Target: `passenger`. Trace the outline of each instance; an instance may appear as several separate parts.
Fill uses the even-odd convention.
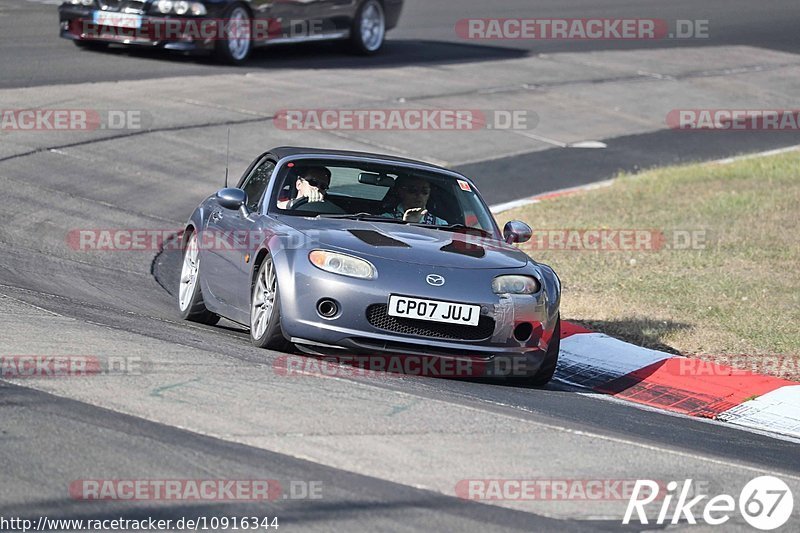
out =
[[[448,222],[430,213],[427,207],[431,192],[431,184],[423,178],[414,177],[404,178],[399,176],[388,196],[396,203],[387,205],[390,210],[380,216],[399,219],[410,222],[437,225],[448,225]]]

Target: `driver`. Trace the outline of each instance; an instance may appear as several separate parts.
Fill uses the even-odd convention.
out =
[[[409,222],[433,225],[448,225],[447,221],[437,217],[428,211],[427,205],[431,192],[431,186],[426,179],[416,177],[398,178],[393,190],[399,200],[392,211],[383,214],[382,217],[401,219]]]
[[[297,193],[293,199],[280,201],[277,202],[277,207],[281,209],[291,209],[295,203],[302,198],[306,198],[308,203],[321,202],[325,201],[325,192],[329,187],[331,179],[331,173],[329,169],[323,166],[312,166],[308,167],[297,169],[297,179],[295,185]]]

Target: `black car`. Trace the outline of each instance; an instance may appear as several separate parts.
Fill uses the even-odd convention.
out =
[[[185,52],[211,52],[221,61],[231,64],[244,63],[255,46],[326,40],[348,40],[355,51],[367,55],[375,54],[383,47],[386,31],[396,27],[404,0],[71,0],[67,0],[59,8],[61,37],[72,40],[79,47],[101,49],[112,43],[156,47]]]

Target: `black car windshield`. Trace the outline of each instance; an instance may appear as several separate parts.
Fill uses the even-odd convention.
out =
[[[270,209],[274,213],[311,217],[352,218],[375,222],[400,223],[434,226],[444,230],[469,232],[472,228],[480,234],[499,238],[499,233],[490,212],[468,181],[446,173],[417,169],[386,163],[374,163],[315,158],[295,160],[282,167],[276,180],[280,185],[271,200]]]

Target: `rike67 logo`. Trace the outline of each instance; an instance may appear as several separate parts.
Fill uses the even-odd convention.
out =
[[[658,500],[661,506],[655,523],[659,525],[676,524],[683,520],[691,524],[697,524],[695,513],[699,513],[702,521],[710,525],[721,525],[726,523],[737,510],[737,502],[733,496],[725,494],[716,495],[705,501],[710,495],[698,495],[689,499],[692,492],[692,480],[687,478],[679,488],[679,482],[671,481],[666,486],[666,494],[659,493],[663,485],[651,480],[637,480],[628,504],[622,523],[628,525],[635,513],[639,523],[650,524],[644,507]],[[760,476],[749,481],[743,488],[738,498],[738,511],[749,525],[760,530],[773,530],[785,524],[790,518],[793,508],[793,495],[787,484],[778,478],[771,476]],[[671,514],[670,509],[675,495],[677,500]]]

